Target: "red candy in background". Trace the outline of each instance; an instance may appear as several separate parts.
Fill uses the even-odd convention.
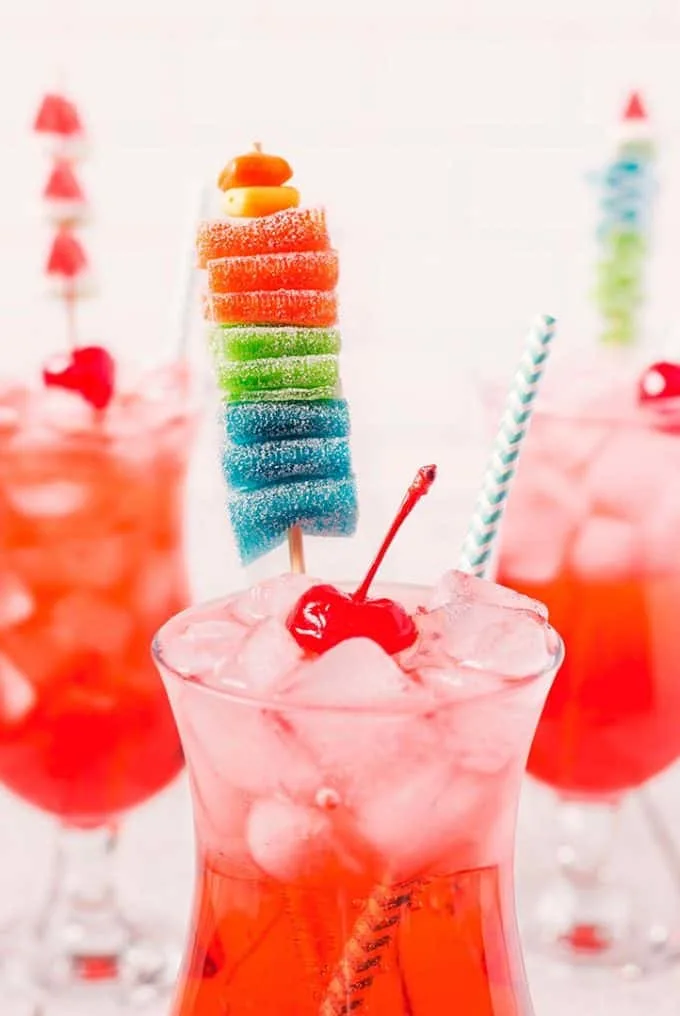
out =
[[[83,128],[75,105],[63,96],[56,93],[48,93],[43,98],[34,122],[34,130],[39,133],[54,134],[70,137],[83,133]]]
[[[58,159],[55,162],[43,192],[43,197],[48,200],[58,200],[78,202],[85,202],[85,195],[68,160]]]
[[[669,399],[680,398],[680,365],[669,362],[657,362],[646,369],[640,380],[638,393],[640,402],[644,404]]]
[[[96,409],[102,409],[107,406],[114,392],[115,378],[115,362],[106,349],[96,346],[75,348],[70,355],[57,357],[45,366],[42,377],[47,386],[61,387],[77,392]]]
[[[647,114],[640,96],[638,92],[633,92],[630,97],[624,112],[624,119],[629,121],[634,120],[643,120],[647,119]]]
[[[61,276],[72,280],[85,271],[88,264],[84,250],[80,242],[68,228],[62,228],[57,233],[53,241],[46,268],[47,274],[53,276]]]

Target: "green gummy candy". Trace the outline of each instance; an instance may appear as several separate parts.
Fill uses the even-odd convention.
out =
[[[236,401],[334,398],[337,392],[339,380],[338,360],[336,355],[320,355],[316,356],[298,356],[251,360],[243,362],[221,364],[218,368],[218,382],[228,401]]]
[[[263,326],[237,327],[215,327],[211,333],[209,341],[212,354],[216,362],[233,361],[239,362],[272,358],[309,356],[338,354],[341,344],[340,331],[334,328],[316,328]]]

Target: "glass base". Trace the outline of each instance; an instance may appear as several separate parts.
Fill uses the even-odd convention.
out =
[[[116,928],[106,929],[111,933],[107,940],[103,935],[82,937],[82,928],[59,925],[58,934],[51,934],[45,928],[33,945],[33,954],[29,964],[30,978],[51,999],[57,997],[61,1005],[69,998],[82,1003],[107,998],[124,1006],[144,1006],[169,993],[176,983],[181,957],[176,935],[146,932],[122,923]]]
[[[680,941],[665,924],[641,915],[640,911],[618,886],[605,884],[578,886],[564,879],[552,887],[542,896],[533,918],[523,931],[527,949],[544,955],[555,961],[572,965],[615,968],[627,977],[637,977],[663,969],[680,960]]]

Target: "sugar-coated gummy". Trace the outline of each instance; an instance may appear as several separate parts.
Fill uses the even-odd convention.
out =
[[[241,559],[245,565],[282,543],[291,527],[298,524],[307,535],[340,536],[351,536],[355,531],[357,519],[357,495],[354,477],[340,480],[308,480],[283,484],[248,492],[232,491],[228,500],[228,511]]]
[[[255,390],[246,393],[230,401],[247,402],[305,402],[311,400],[333,400],[339,398],[341,394],[340,385],[325,385],[315,388],[287,388],[275,390]],[[225,401],[229,401],[229,396],[223,396]]]
[[[260,218],[241,220],[229,218],[205,221],[200,224],[197,237],[198,267],[206,268],[209,261],[217,258],[281,252],[329,250],[330,242],[324,212],[321,208],[295,208]]]
[[[287,356],[299,356],[337,354],[341,347],[341,339],[339,330],[334,328],[299,328],[288,326],[217,326],[210,331],[209,344],[215,364],[221,364],[227,361],[244,361]]]
[[[351,468],[349,442],[347,438],[307,438],[294,440],[281,440],[244,445],[226,444],[223,453],[223,470],[225,479],[230,487],[237,490],[253,490],[293,480],[320,479],[343,479],[351,476]]]
[[[237,293],[212,293],[206,303],[208,317],[216,323],[231,324],[275,324],[322,327],[335,325],[338,315],[337,298],[336,293],[316,290],[280,290]]]
[[[218,383],[228,400],[237,401],[266,397],[266,392],[308,391],[307,398],[313,399],[318,389],[335,390],[339,382],[338,358],[334,355],[283,357],[222,364],[217,368]]]
[[[251,444],[257,442],[310,438],[347,437],[350,433],[350,420],[348,402],[342,398],[309,402],[294,401],[233,403],[225,405],[223,411],[224,431],[225,439],[235,444]]]
[[[303,251],[220,258],[209,262],[207,267],[208,277],[208,288],[215,293],[224,293],[286,289],[297,290],[333,290],[337,284],[339,272],[338,254],[335,250],[323,251]]]

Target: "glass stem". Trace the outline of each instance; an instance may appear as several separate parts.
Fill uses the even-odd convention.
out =
[[[576,954],[595,956],[611,952],[629,934],[632,915],[632,903],[625,886],[612,881],[608,866],[615,848],[620,808],[619,799],[590,802],[563,799],[558,806],[558,844],[557,857],[561,878],[546,892],[541,905],[541,919],[544,930],[552,941],[559,942],[563,948]]]
[[[576,886],[584,888],[600,885],[612,853],[620,811],[620,801],[616,799],[590,802],[562,799],[558,805],[559,837],[557,857],[560,868],[565,878]]]
[[[117,832],[114,827],[105,826],[91,829],[79,829],[62,825],[58,834],[56,856],[50,889],[38,930],[44,949],[40,962],[49,965],[42,979],[49,981],[102,980],[119,976],[120,959],[130,938],[130,930],[119,909],[115,887],[115,865]]]

